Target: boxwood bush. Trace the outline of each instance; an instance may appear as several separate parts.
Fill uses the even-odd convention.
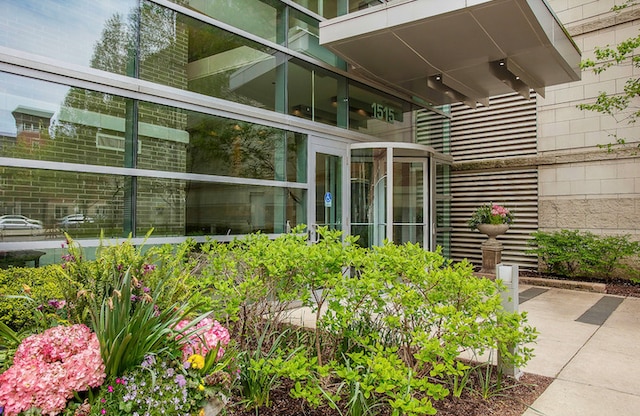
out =
[[[16,331],[22,331],[34,325],[36,307],[41,304],[47,304],[51,300],[56,300],[62,298],[62,293],[59,287],[59,282],[63,275],[63,269],[58,265],[49,265],[44,267],[34,268],[12,268],[0,270],[0,287],[4,296],[0,296],[0,321]],[[27,295],[31,300],[26,299]]]

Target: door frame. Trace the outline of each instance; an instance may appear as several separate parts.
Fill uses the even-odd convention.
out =
[[[316,241],[316,236],[315,229],[317,225],[316,217],[316,188],[316,154],[318,153],[341,157],[342,161],[341,166],[341,195],[333,198],[341,198],[341,229],[344,235],[350,234],[350,214],[351,210],[350,179],[350,144],[345,142],[331,141],[311,136],[309,139],[308,168],[309,188],[307,204],[307,213],[309,237],[311,241]]]

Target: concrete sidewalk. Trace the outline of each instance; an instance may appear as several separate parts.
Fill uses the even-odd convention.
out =
[[[530,324],[539,330],[538,342],[534,345],[535,356],[523,371],[553,377],[554,381],[523,416],[627,416],[640,415],[640,313],[640,298],[622,298],[616,296],[562,289],[535,287],[523,285],[520,289],[521,298],[520,311],[527,311]]]

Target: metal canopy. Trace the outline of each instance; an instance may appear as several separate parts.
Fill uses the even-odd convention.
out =
[[[351,66],[350,70],[426,100],[435,105],[459,102],[475,107],[477,102],[488,106],[488,97],[515,91],[527,97],[531,88],[543,96],[545,87],[579,80],[581,53],[544,0],[396,0],[320,23],[320,43],[347,61]]]

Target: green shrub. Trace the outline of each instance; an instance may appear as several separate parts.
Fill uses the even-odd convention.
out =
[[[0,292],[4,296],[0,296],[0,321],[15,331],[27,331],[36,326],[36,307],[47,304],[49,300],[62,298],[63,294],[58,285],[63,273],[62,269],[57,264],[36,268],[12,268],[0,270]],[[31,301],[22,296],[30,296]]]
[[[242,347],[252,344],[254,340],[263,336],[265,316],[269,316],[270,325],[267,327],[272,331],[277,331],[281,322],[292,301],[298,300],[305,296],[295,277],[303,272],[307,259],[309,247],[306,242],[306,236],[295,233],[284,235],[275,240],[270,240],[268,236],[258,233],[227,243],[222,243],[211,241],[202,245],[201,249],[204,258],[197,273],[193,274],[194,284],[194,301],[203,303],[206,310],[211,311],[214,316],[227,327]],[[266,335],[270,340],[273,335]]]
[[[532,233],[533,238],[530,243],[534,247],[528,252],[538,255],[542,270],[556,275],[570,277],[593,277],[611,279],[617,271],[622,271],[633,277],[638,276],[639,271],[634,269],[627,265],[626,260],[636,258],[640,255],[640,243],[629,239],[629,235],[617,236],[599,236],[589,232],[583,232],[576,230],[563,230],[552,232],[536,232]]]
[[[430,414],[434,412],[431,402],[449,394],[447,383],[466,374],[457,358],[465,351],[479,355],[489,350],[498,350],[505,361],[521,367],[532,357],[532,350],[526,346],[536,339],[535,329],[527,325],[526,314],[506,313],[501,306],[500,283],[474,277],[471,263],[452,264],[438,252],[428,252],[418,245],[406,244],[399,246],[389,242],[382,246],[366,249],[356,245],[353,237],[343,237],[340,232],[318,229],[321,238],[317,244],[308,244],[304,235],[288,234],[273,240],[259,234],[226,244],[210,242],[201,248],[205,257],[198,275],[199,294],[210,296],[209,303],[216,317],[224,317],[235,327],[233,334],[250,357],[259,356],[259,360],[243,364],[250,387],[243,390],[246,400],[254,405],[268,402],[267,396],[252,393],[268,391],[268,387],[278,383],[274,376],[289,378],[293,383],[292,396],[306,399],[311,406],[326,405],[344,410],[346,414],[376,414],[382,406],[394,414]],[[315,313],[316,325],[312,332],[301,327],[298,331],[312,336],[299,337],[305,343],[284,364],[280,353],[273,358],[259,354],[255,339],[276,341],[290,303],[295,298]],[[510,345],[520,345],[513,355],[506,349]]]

